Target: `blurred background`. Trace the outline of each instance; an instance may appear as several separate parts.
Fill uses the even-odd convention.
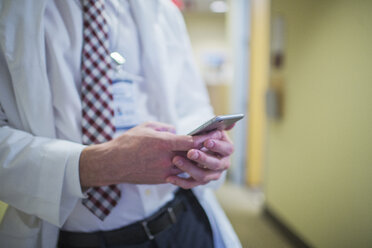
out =
[[[183,13],[190,36],[196,62],[206,83],[216,114],[245,113],[247,117],[237,125],[231,133],[236,149],[226,184],[216,193],[240,238],[244,247],[262,248],[277,247],[372,247],[372,27],[372,0],[366,0],[196,0],[173,0]],[[0,219],[7,205],[0,202]]]
[[[183,12],[194,50],[194,55],[203,77],[207,85],[216,114],[245,113],[246,119],[237,125],[231,133],[236,149],[226,184],[216,193],[245,247],[372,247],[372,38],[372,0],[234,0],[226,1],[204,0],[174,0]]]

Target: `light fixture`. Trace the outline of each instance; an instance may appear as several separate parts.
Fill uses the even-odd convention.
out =
[[[209,5],[211,11],[215,13],[224,13],[228,11],[228,6],[226,2],[224,1],[219,0],[217,1],[213,1],[210,5],[210,7]]]

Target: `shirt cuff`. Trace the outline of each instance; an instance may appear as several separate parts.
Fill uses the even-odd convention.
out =
[[[86,146],[78,144],[76,144],[76,147],[71,147],[71,152],[69,157],[67,161],[65,174],[63,190],[69,195],[74,196],[80,198],[84,198],[86,197],[82,190],[80,182],[79,168],[79,164],[80,156],[82,151]]]

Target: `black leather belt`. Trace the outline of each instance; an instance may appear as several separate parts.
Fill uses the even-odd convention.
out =
[[[123,244],[139,244],[154,239],[157,234],[167,229],[177,222],[177,221],[186,210],[186,206],[183,202],[186,196],[193,193],[182,190],[176,193],[175,199],[168,203],[153,215],[141,221],[136,222],[122,228],[110,231],[101,231],[89,233],[79,232],[60,231],[59,238],[58,247],[99,247],[101,243],[109,246]]]

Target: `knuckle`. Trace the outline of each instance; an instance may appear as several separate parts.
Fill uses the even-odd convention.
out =
[[[194,141],[193,137],[189,136],[183,136],[180,138],[180,142],[184,143],[183,144],[191,149],[192,148],[195,146],[195,139]]]
[[[218,160],[214,165],[214,169],[217,170],[221,170],[219,169],[224,168],[224,162],[220,160]]]
[[[215,147],[214,145],[213,150],[217,150],[216,151],[223,149],[223,147],[220,141],[217,140],[213,143],[215,143]]]
[[[234,145],[231,144],[229,147],[228,152],[230,154],[232,154],[234,151],[235,150]]]
[[[205,185],[211,181],[209,180],[201,183],[199,184],[201,185]]]
[[[194,138],[195,139],[192,139],[190,143],[193,148],[197,148],[199,146],[199,142],[198,139]]]
[[[179,179],[178,181],[177,179],[176,185],[182,188],[183,189],[189,189],[190,187],[190,186],[189,182],[184,180],[185,179]]]
[[[202,175],[199,181],[203,184],[205,184],[209,182],[209,179],[207,175]]]
[[[201,182],[204,180],[204,175],[200,173],[196,174],[196,173],[191,176],[196,180],[196,181]]]
[[[209,176],[206,178],[205,179],[203,182],[205,184],[206,184],[213,180],[213,176]]]
[[[213,176],[213,180],[216,180],[220,179],[222,173],[217,173]]]
[[[223,169],[226,170],[230,167],[231,163],[229,159],[225,160],[225,162],[223,164]]]
[[[223,134],[222,131],[217,131],[217,139],[222,139],[223,138]]]
[[[216,161],[212,163],[209,163],[208,168],[212,170],[217,170],[221,167],[221,163],[220,161]]]
[[[200,162],[205,162],[203,163],[207,162],[207,156],[202,152],[198,153],[200,154],[198,160]]]
[[[221,131],[217,130],[218,131],[213,132],[211,136],[211,138],[217,139],[217,140],[221,139],[222,136]]]
[[[191,148],[193,148],[195,145],[195,141],[192,136],[187,136],[186,139],[187,145]]]

